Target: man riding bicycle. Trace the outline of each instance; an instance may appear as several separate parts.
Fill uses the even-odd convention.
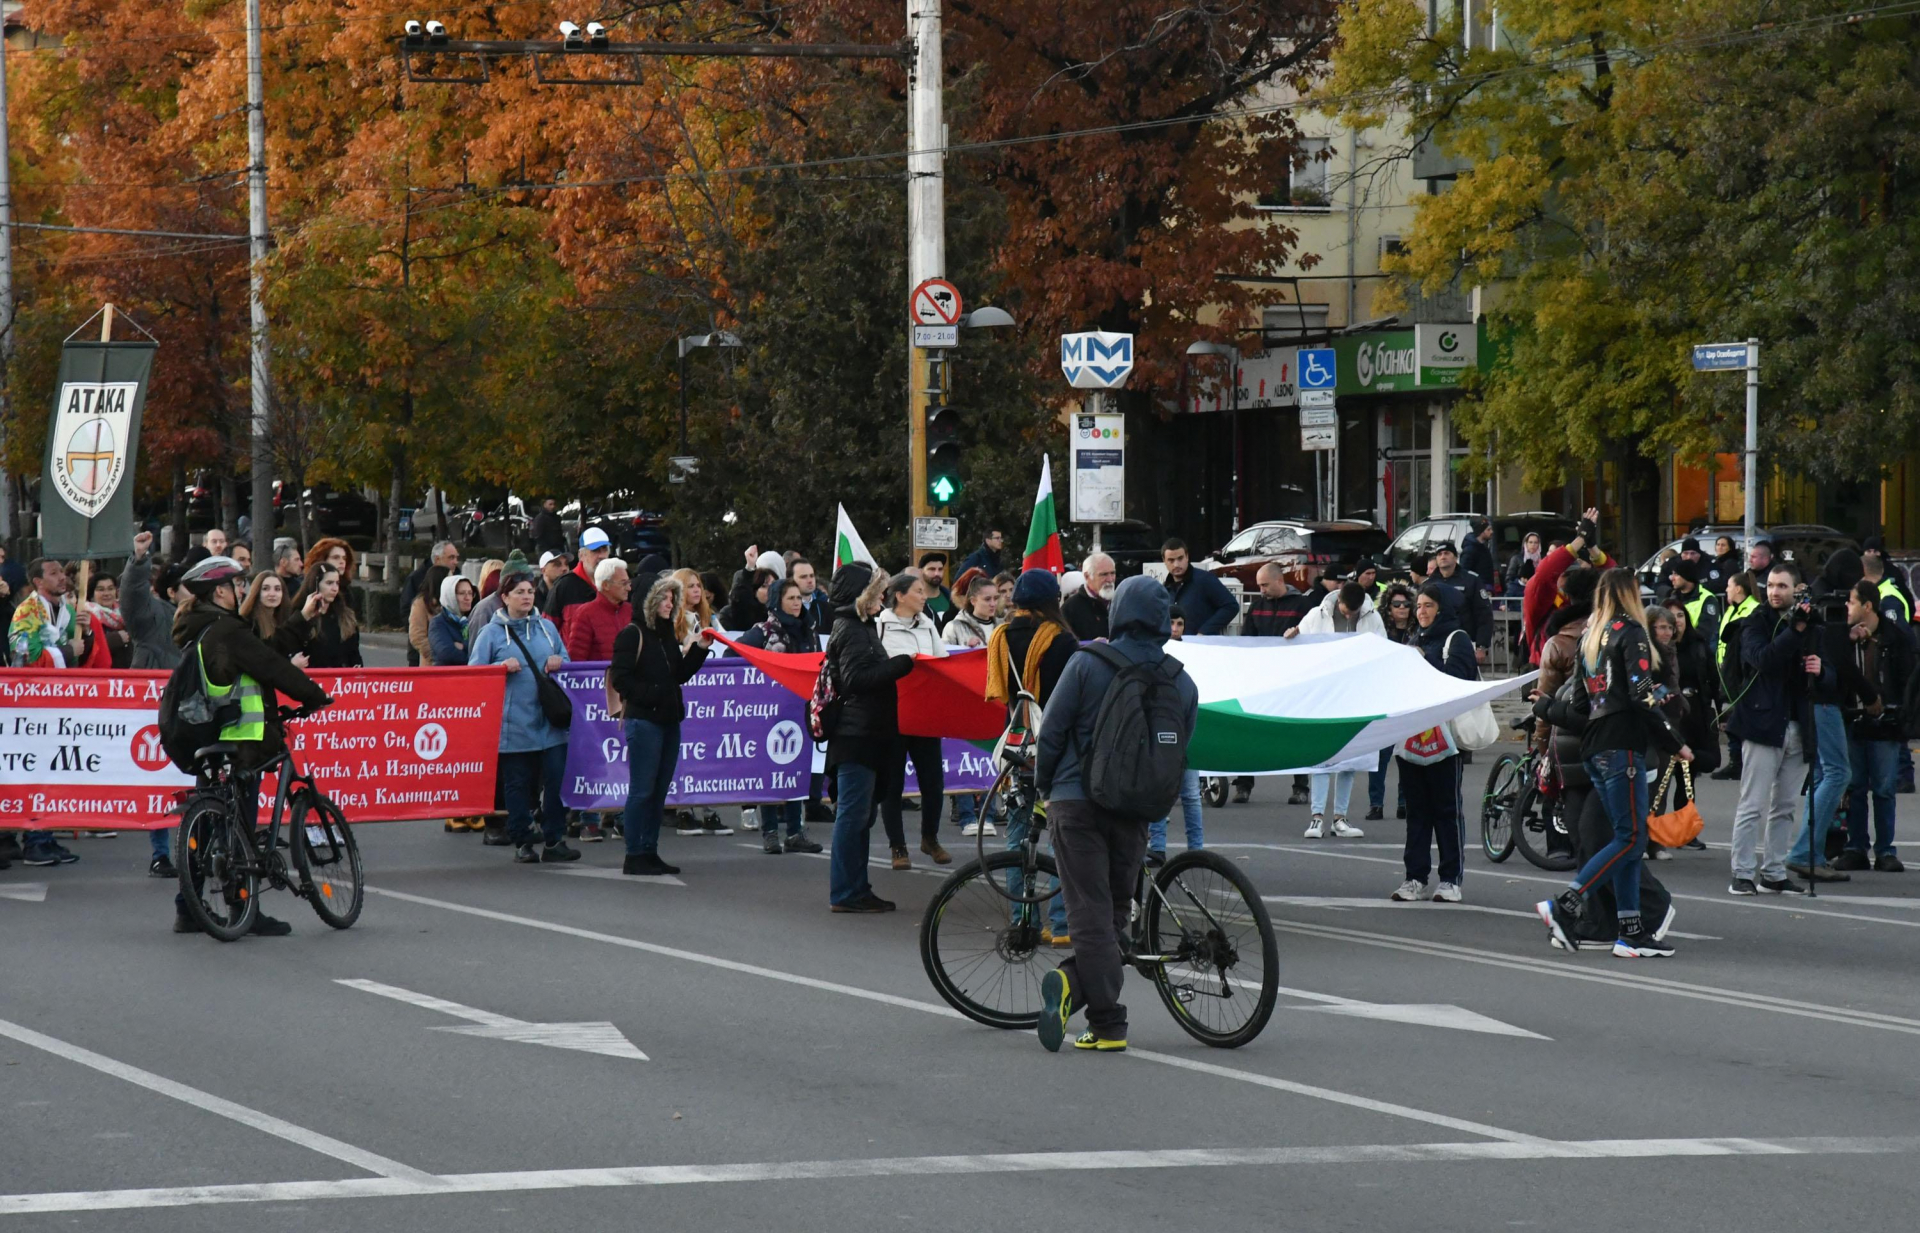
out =
[[[181,579],[195,601],[175,617],[171,638],[189,657],[197,655],[210,699],[217,705],[231,701],[238,704],[239,715],[221,729],[218,740],[238,747],[233,759],[233,790],[251,825],[257,810],[259,769],[284,749],[284,738],[275,703],[275,690],[306,706],[315,709],[329,705],[332,699],[304,672],[259,637],[237,611],[246,571],[231,557],[215,556],[196,563]],[[250,931],[263,936],[285,936],[292,926],[261,913]],[[183,898],[176,895],[175,933],[200,932],[200,925],[189,915]]]

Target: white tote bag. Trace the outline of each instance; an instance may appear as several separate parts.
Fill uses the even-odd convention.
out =
[[[1455,742],[1463,748],[1470,751],[1483,749],[1495,743],[1499,736],[1499,726],[1489,703],[1484,702],[1450,721],[1449,725]],[[1452,637],[1464,635],[1464,631],[1457,630],[1449,635],[1446,650],[1450,653]]]

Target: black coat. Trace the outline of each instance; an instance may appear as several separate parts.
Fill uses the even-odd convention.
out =
[[[1056,635],[1048,647],[1039,668],[1039,702],[1044,710],[1068,663],[1079,647],[1071,638]],[[1016,615],[1007,624],[1005,641],[1011,662],[1009,673],[1012,680],[1024,680],[1027,657],[1040,621],[1030,615]]]
[[[1841,675],[1849,695],[1849,734],[1859,739],[1904,741],[1902,708],[1915,665],[1914,641],[1906,625],[1882,618],[1871,639],[1878,652],[1870,676],[1864,670],[1863,645],[1847,641],[1840,660]],[[1877,699],[1884,709],[1878,717],[1867,714],[1864,708]]]
[[[582,578],[577,571],[570,570],[553,583],[544,605],[540,610],[563,632],[565,623],[564,615],[567,608],[590,601],[599,593],[592,583]]]
[[[1782,613],[1763,604],[1740,622],[1742,659],[1748,678],[1734,710],[1730,730],[1743,740],[1774,747],[1784,746],[1787,725],[1797,721],[1801,726],[1803,744],[1812,755],[1813,728],[1803,660],[1814,644],[1808,634],[1795,629],[1789,613]]]
[[[1454,596],[1454,614],[1459,626],[1467,632],[1476,646],[1484,649],[1490,647],[1494,630],[1492,612],[1487,592],[1488,577],[1474,573],[1461,563],[1450,578],[1444,577],[1436,570],[1426,580],[1448,589]]]
[[[1240,633],[1244,636],[1284,636],[1287,631],[1297,626],[1318,602],[1310,593],[1291,591],[1285,595],[1276,598],[1260,594],[1253,598],[1243,620]]]
[[[536,560],[539,554],[550,551],[564,554],[566,549],[564,529],[557,513],[547,510],[543,507],[533,515],[527,526],[527,532]]]
[[[1496,566],[1491,549],[1487,544],[1474,537],[1468,537],[1459,553],[1459,567],[1478,576],[1486,586],[1493,587],[1496,581]]]
[[[1062,613],[1077,639],[1083,641],[1090,641],[1107,638],[1109,634],[1109,603],[1083,590],[1062,603]]]
[[[316,706],[325,702],[328,696],[306,673],[292,665],[285,655],[259,638],[249,623],[235,613],[202,599],[176,617],[171,634],[175,645],[184,650],[198,638],[208,681],[217,686],[231,686],[243,672],[260,684],[266,696],[266,736],[258,750],[243,754],[244,765],[257,766],[279,751],[283,742],[281,726],[276,715],[273,690],[286,695],[303,705]]]
[[[607,673],[610,684],[623,701],[625,718],[642,719],[664,726],[680,723],[685,711],[681,686],[693,677],[708,656],[707,647],[698,645],[682,653],[670,623],[657,620],[643,633],[640,626],[629,623],[616,634]]]
[[[333,606],[307,623],[307,637],[305,648],[311,668],[345,668],[360,667],[364,664],[360,648],[358,622],[352,635],[342,638],[339,607],[347,603],[344,589]]]
[[[842,762],[855,762],[882,770],[900,742],[896,682],[913,670],[914,661],[911,655],[888,656],[871,622],[860,619],[849,606],[839,613],[828,646],[827,659],[839,708],[830,737],[827,762],[830,768]]]

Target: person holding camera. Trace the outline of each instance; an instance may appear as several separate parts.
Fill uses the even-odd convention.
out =
[[[1882,586],[1873,578],[1858,581],[1848,596],[1843,675],[1851,682],[1855,705],[1849,708],[1847,727],[1851,783],[1848,801],[1846,848],[1834,862],[1835,870],[1868,870],[1868,801],[1873,802],[1872,869],[1877,872],[1904,872],[1895,848],[1895,788],[1899,755],[1907,742],[1901,705],[1916,664],[1912,638],[1905,624],[1888,618]]]
[[[1792,563],[1772,564],[1766,576],[1766,605],[1746,618],[1741,629],[1741,654],[1748,676],[1732,715],[1730,731],[1742,741],[1743,763],[1733,829],[1730,895],[1745,896],[1766,893],[1805,895],[1807,886],[1790,878],[1786,868],[1798,798],[1807,767],[1808,744],[1814,731],[1808,686],[1810,676],[1819,677],[1824,666],[1811,630],[1817,621],[1810,605],[1797,597],[1801,578]]]

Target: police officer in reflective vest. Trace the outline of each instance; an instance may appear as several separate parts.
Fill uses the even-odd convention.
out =
[[[1673,589],[1672,595],[1681,601],[1691,627],[1711,646],[1717,644],[1722,601],[1699,583],[1702,563],[1677,554],[1667,563],[1668,577]]]
[[[1876,587],[1880,598],[1878,608],[1886,618],[1898,622],[1903,628],[1911,621],[1912,613],[1907,600],[1896,583],[1886,575],[1885,558],[1878,553],[1867,553],[1862,558],[1863,576]]]
[[[173,642],[202,665],[209,696],[217,702],[230,699],[238,703],[239,716],[222,728],[218,739],[239,746],[233,762],[238,800],[257,801],[257,770],[283,749],[283,734],[277,717],[275,692],[283,693],[303,705],[319,708],[332,701],[319,685],[256,634],[250,623],[238,616],[239,594],[246,571],[230,557],[212,556],[195,564],[181,579],[194,601],[176,616],[172,631]],[[253,933],[276,936],[292,932],[289,924],[259,915]],[[198,928],[177,898],[175,932],[195,932]]]

